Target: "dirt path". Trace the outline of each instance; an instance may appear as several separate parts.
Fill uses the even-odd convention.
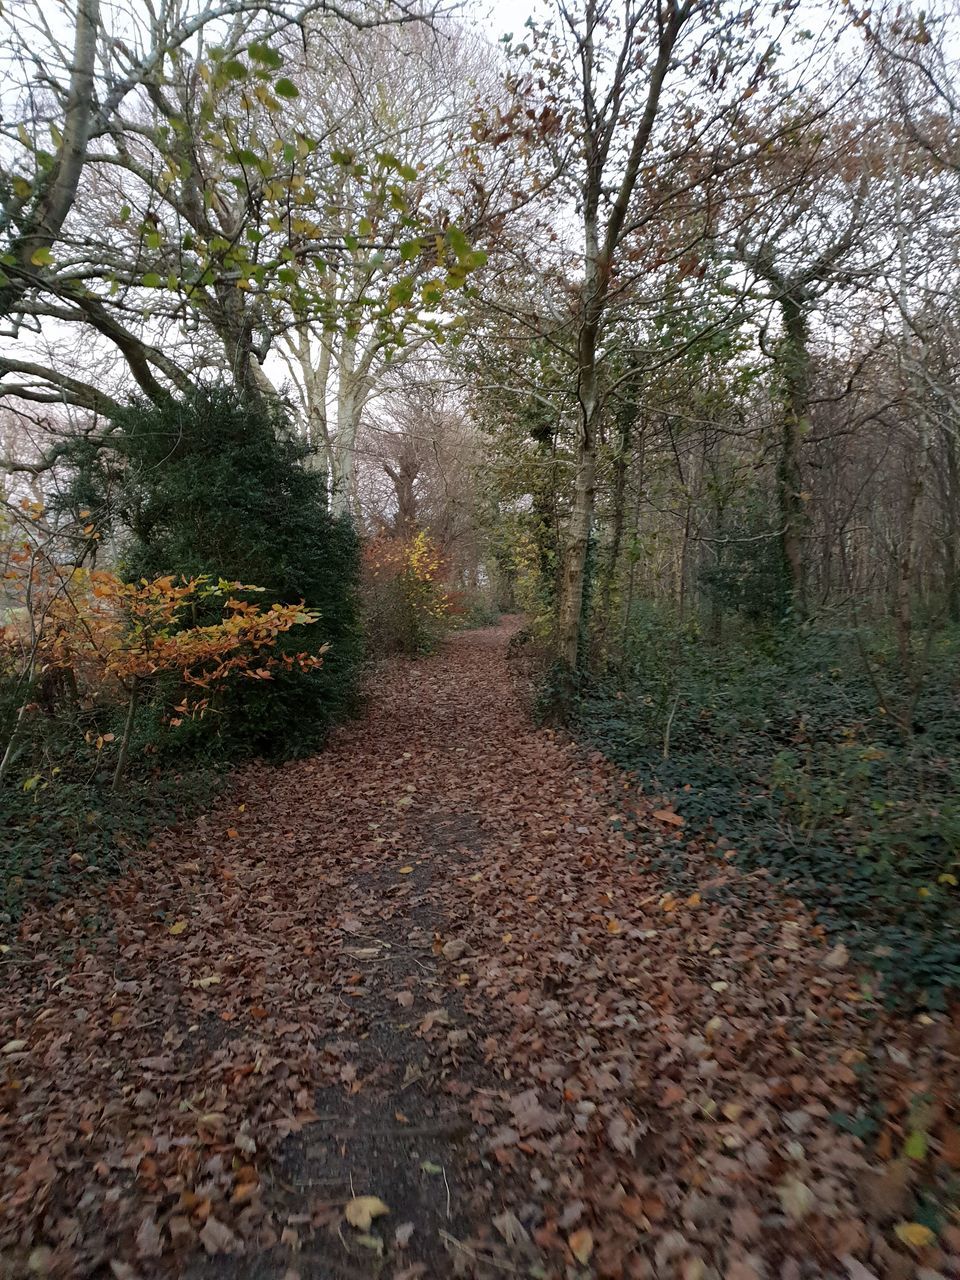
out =
[[[727,851],[695,839],[602,760],[531,724],[515,695],[505,655],[512,624],[456,638],[437,657],[382,668],[365,719],[339,733],[323,755],[276,770],[243,769],[230,796],[200,822],[164,835],[121,882],[27,917],[3,964],[0,1275],[303,1278],[672,1277],[682,1280],[859,1280],[960,1275],[960,1238],[948,1198],[960,1157],[956,1115],[957,1028],[945,1015],[890,1022],[799,907],[731,867]],[[377,1196],[390,1211],[358,1227],[351,1199]]]

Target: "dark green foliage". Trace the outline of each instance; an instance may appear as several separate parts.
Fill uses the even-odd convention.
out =
[[[45,903],[76,890],[90,874],[113,875],[122,870],[127,855],[157,830],[198,810],[216,795],[222,775],[208,766],[185,772],[170,769],[141,773],[134,788],[111,791],[109,770],[101,773],[93,750],[87,752],[85,777],[75,768],[72,776],[48,775],[29,790],[14,785],[3,790],[0,841],[4,854],[0,870],[0,923],[16,919],[26,902]]]
[[[960,987],[960,732],[957,669],[960,635],[943,634],[932,652],[930,674],[916,709],[915,732],[907,741],[881,709],[851,630],[774,629],[742,631],[736,642],[718,649],[703,642],[696,623],[682,624],[666,612],[644,607],[633,618],[630,653],[621,677],[594,684],[582,694],[578,714],[582,731],[622,765],[638,772],[647,789],[671,791],[690,828],[723,837],[747,865],[769,867],[868,963],[885,975],[887,987],[937,1005],[947,989]],[[866,637],[871,661],[883,669],[887,690],[897,692],[895,645],[880,633]]]
[[[714,561],[702,570],[700,585],[705,597],[713,605],[723,610],[736,612],[749,622],[762,623],[781,618],[786,610],[789,599],[788,583],[784,575],[781,542],[776,530],[776,516],[762,496],[748,493],[737,508],[724,510],[723,524],[713,543]]]
[[[291,435],[282,417],[226,388],[199,391],[181,401],[161,407],[142,402],[133,403],[114,424],[113,455],[80,460],[73,499],[92,509],[98,525],[111,529],[121,548],[121,569],[128,578],[207,574],[254,584],[266,590],[253,598],[260,604],[304,602],[322,613],[320,624],[281,636],[279,651],[315,651],[323,644],[330,645],[320,672],[278,674],[269,682],[240,681],[219,703],[209,725],[185,727],[172,741],[179,752],[188,738],[209,739],[211,726],[220,745],[230,752],[289,756],[318,746],[333,723],[351,709],[361,645],[357,609],[359,541],[351,522],[329,514],[323,477],[304,468],[305,450]]]

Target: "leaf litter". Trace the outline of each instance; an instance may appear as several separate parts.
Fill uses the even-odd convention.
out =
[[[559,1277],[804,1280],[850,1276],[926,1280],[960,1275],[958,1013],[892,1013],[879,1006],[842,947],[760,874],[742,875],[729,854],[596,754],[530,722],[506,657],[512,623],[459,637],[434,659],[383,664],[364,721],[340,730],[322,755],[274,769],[254,765],[236,772],[232,794],[199,821],[159,834],[120,879],[28,913],[4,945],[0,1032],[0,1258],[5,1276],[228,1276]],[[685,859],[694,894],[652,868],[665,850]],[[315,1183],[287,1184],[294,1147]]]

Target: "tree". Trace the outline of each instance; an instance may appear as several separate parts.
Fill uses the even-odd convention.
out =
[[[220,346],[217,363],[253,396],[273,393],[262,367],[275,336],[289,324],[291,302],[303,313],[310,295],[322,313],[323,290],[310,290],[300,269],[309,259],[352,251],[345,236],[310,217],[316,203],[310,169],[322,140],[301,130],[288,138],[279,118],[300,91],[283,68],[298,53],[291,34],[297,32],[309,59],[342,31],[411,23],[422,14],[392,0],[385,10],[343,9],[329,2],[263,5],[244,0],[165,6],[160,14],[138,13],[121,32],[108,28],[95,0],[78,0],[72,57],[46,25],[41,6],[30,6],[11,35],[11,60],[24,96],[25,113],[6,127],[12,156],[3,178],[5,252],[0,255],[4,311],[19,347],[0,361],[0,392],[39,401],[62,400],[101,414],[111,414],[131,382],[154,403],[194,385],[197,356]],[[123,358],[117,391],[69,374],[30,351],[29,335],[40,352],[45,334],[78,324]],[[380,166],[379,180],[405,166],[391,155]],[[57,152],[46,150],[48,126]],[[338,166],[323,150],[320,164]]]

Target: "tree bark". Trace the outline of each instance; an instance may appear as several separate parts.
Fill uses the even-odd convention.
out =
[[[788,294],[781,301],[784,329],[779,374],[782,391],[782,425],[777,471],[777,490],[780,521],[780,551],[788,607],[795,616],[803,617],[806,610],[806,595],[804,541],[806,525],[806,512],[802,482],[802,445],[809,418],[810,363],[807,320],[803,303]]]

